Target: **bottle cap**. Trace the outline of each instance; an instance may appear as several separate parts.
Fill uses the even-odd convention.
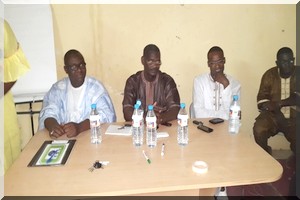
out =
[[[94,109],[96,108],[96,104],[91,104],[91,108]]]
[[[234,95],[233,98],[233,100],[237,101],[238,99],[238,95]]]
[[[136,104],[139,106],[141,106],[141,103],[140,99],[137,99]]]
[[[153,110],[153,105],[149,104],[151,105],[148,105],[148,110]]]
[[[185,108],[185,103],[181,103],[180,106],[180,108]]]
[[[138,103],[137,105],[136,103],[134,106],[134,109],[138,109],[139,107]]]

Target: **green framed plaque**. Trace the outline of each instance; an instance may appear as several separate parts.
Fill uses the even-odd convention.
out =
[[[74,145],[76,141],[75,139],[73,140],[59,140],[45,141],[32,159],[28,165],[28,167],[45,166],[51,166],[64,165],[66,162]]]

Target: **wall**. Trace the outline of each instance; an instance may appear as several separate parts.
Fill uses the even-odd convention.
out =
[[[274,66],[277,50],[283,46],[290,46],[296,54],[296,5],[290,5],[167,5],[72,5],[52,4],[55,47],[58,79],[67,76],[63,70],[63,56],[68,49],[75,48],[82,52],[86,59],[88,74],[94,76],[103,82],[111,96],[117,113],[118,121],[123,121],[122,107],[123,91],[126,79],[132,74],[143,68],[140,59],[144,46],[150,43],[158,45],[161,51],[162,63],[161,70],[170,74],[177,83],[182,102],[191,104],[193,79],[197,75],[208,71],[206,55],[209,48],[215,45],[221,46],[224,50],[226,59],[225,72],[237,78],[242,84],[241,104],[242,108],[242,128],[252,137],[252,128],[255,118],[258,114],[256,103],[256,97],[262,74],[269,68]]]
[[[30,114],[18,114],[18,122],[20,122],[16,125],[20,127],[22,137],[21,138],[21,148],[24,148],[32,137],[32,133],[31,116]],[[28,112],[30,111],[30,107],[28,103],[24,104],[20,104],[16,105],[16,108],[17,112]],[[39,114],[34,114],[32,115],[33,123],[33,127],[34,131],[37,131],[38,125],[38,118]],[[41,110],[42,104],[41,102],[34,102],[32,105],[32,111],[37,111]]]
[[[166,72],[173,76],[178,86],[182,102],[191,103],[193,78],[199,74],[208,71],[206,55],[208,50],[211,46],[218,45],[222,47],[225,53],[226,60],[225,71],[238,79],[242,85],[241,105],[243,113],[242,126],[251,136],[254,120],[258,113],[256,106],[256,98],[261,76],[269,68],[275,65],[275,57],[278,49],[284,46],[289,46],[296,52],[296,5],[291,5],[59,5],[52,5],[57,63],[58,79],[65,76],[62,66],[64,53],[71,48],[76,48],[84,54],[87,64],[88,74],[95,76],[105,84],[113,100],[119,122],[123,121],[122,106],[123,92],[125,81],[129,76],[142,68],[140,60],[144,46],[150,43],[157,44],[161,50],[162,62],[161,70]]]
[[[86,59],[88,74],[94,76],[103,82],[111,95],[117,114],[118,121],[123,121],[122,107],[123,91],[126,79],[132,74],[143,68],[140,59],[144,46],[150,43],[156,44],[161,48],[162,62],[161,70],[166,72],[173,76],[177,84],[182,101],[191,104],[193,79],[196,75],[208,71],[206,55],[208,50],[211,46],[218,45],[222,47],[225,53],[226,60],[225,71],[238,79],[242,85],[241,103],[242,107],[242,127],[252,138],[252,128],[255,118],[258,114],[256,106],[256,98],[261,76],[269,68],[275,65],[275,57],[278,49],[284,46],[290,46],[296,54],[296,5],[171,5],[73,5],[51,4],[53,20],[54,36],[58,80],[66,75],[63,69],[63,56],[68,49],[75,48],[82,52]]]
[[[14,96],[28,94],[29,97],[34,93],[46,93],[49,88],[57,79],[56,64],[54,54],[54,45],[52,15],[50,5],[44,4],[6,4],[4,9],[5,11],[5,18],[8,22],[13,30],[23,50],[30,65],[30,69],[25,75],[20,77],[12,89],[12,93]],[[40,74],[47,74],[47,80],[46,78]]]

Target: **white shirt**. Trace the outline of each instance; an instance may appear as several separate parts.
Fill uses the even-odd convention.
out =
[[[290,97],[290,80],[291,78],[290,77],[285,79],[283,78],[281,78],[281,100],[288,99],[286,98]],[[290,118],[290,106],[285,106],[281,108],[281,112],[284,114],[285,118]]]
[[[85,77],[84,85],[79,88],[75,88],[71,87],[71,83],[68,77],[66,77],[53,84],[51,88],[44,97],[43,102],[43,106],[39,116],[39,130],[44,129],[44,120],[51,117],[56,119],[59,124],[63,124],[73,121],[71,122],[79,123],[89,118],[91,110],[91,104],[97,103],[97,110],[100,115],[100,119],[101,123],[110,123],[116,121],[116,117],[114,107],[110,97],[107,91],[102,83],[96,79],[88,76]]]
[[[79,121],[82,115],[83,115],[83,111],[82,106],[83,98],[86,93],[85,88],[86,90],[86,80],[80,87],[76,88],[73,87],[72,84],[68,84],[67,97],[67,121],[74,122]]]
[[[219,83],[214,81],[209,73],[206,73],[195,77],[194,81],[193,90],[193,104],[192,108],[195,114],[195,118],[214,118],[218,117],[227,120],[229,116],[229,108],[233,98],[233,95],[238,95],[240,100],[240,92],[241,86],[239,82],[229,75],[225,75],[229,81],[229,85],[224,89],[223,85]]]

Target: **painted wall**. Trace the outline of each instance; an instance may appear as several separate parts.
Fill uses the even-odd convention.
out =
[[[275,66],[276,52],[283,46],[291,46],[296,56],[296,5],[65,5],[53,4],[52,7],[55,46],[58,80],[66,75],[63,69],[63,56],[68,49],[75,48],[82,52],[86,59],[88,74],[94,76],[103,82],[111,96],[117,113],[118,121],[123,121],[122,104],[122,95],[126,79],[132,74],[143,68],[140,59],[144,46],[150,43],[157,44],[161,51],[162,63],[161,70],[170,74],[177,83],[182,102],[191,104],[193,79],[197,75],[208,71],[206,55],[209,48],[215,45],[221,46],[224,50],[226,59],[225,72],[237,78],[242,84],[241,104],[242,108],[242,129],[252,137],[252,129],[255,118],[258,114],[256,103],[256,97],[262,74],[271,67]],[[26,145],[31,136],[30,116],[21,115],[19,119],[21,125],[23,137],[22,146]],[[270,140],[271,146],[281,148],[290,148],[284,137],[277,136]],[[28,109],[26,105],[17,107],[18,110]],[[35,128],[37,127],[37,114],[34,118]],[[34,109],[38,109],[41,105],[37,104]]]

